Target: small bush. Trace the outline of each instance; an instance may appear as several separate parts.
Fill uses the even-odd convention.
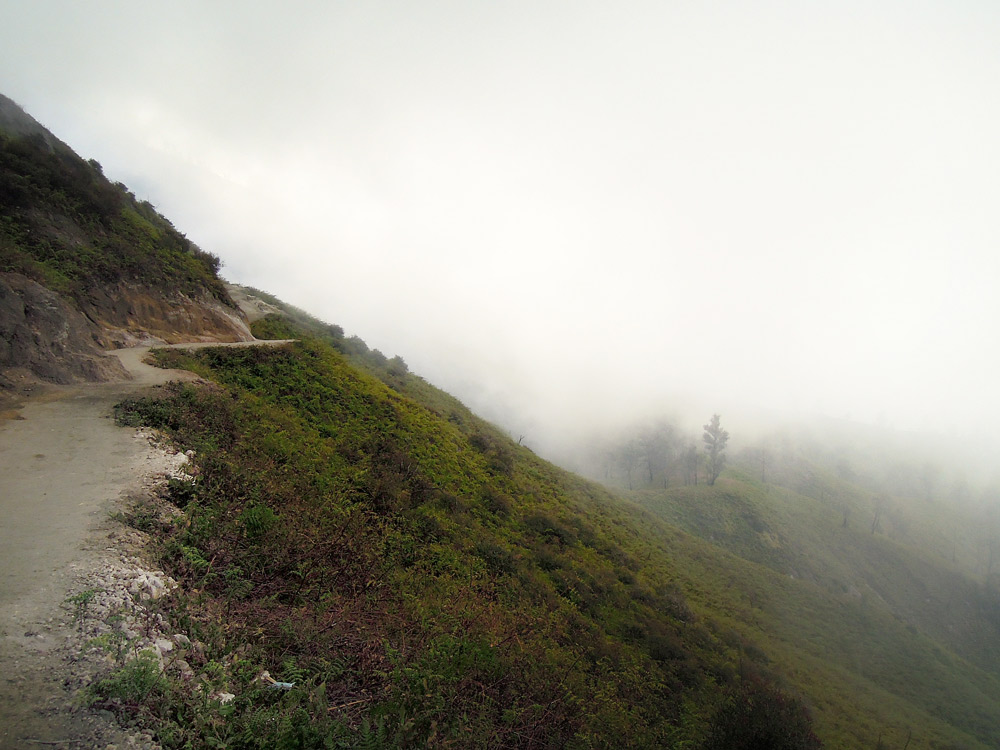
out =
[[[170,502],[179,508],[185,508],[196,497],[197,491],[196,483],[192,480],[188,479],[171,478],[168,482],[167,489],[167,496]]]
[[[258,538],[264,534],[274,525],[277,520],[277,515],[268,506],[252,505],[244,510],[240,517],[241,522],[243,523],[246,535],[249,539],[254,539]]]
[[[65,602],[74,606],[74,621],[80,623],[86,615],[90,604],[96,596],[98,589],[87,589],[67,598]]]
[[[156,658],[149,651],[143,651],[134,659],[107,677],[97,682],[93,689],[96,696],[116,704],[134,706],[143,704],[153,697],[160,697],[167,690],[167,682]]]
[[[508,516],[511,510],[511,503],[509,499],[500,493],[491,488],[487,488],[483,491],[482,498],[483,504],[488,511],[498,516],[503,517]]]
[[[821,743],[811,730],[811,719],[805,707],[798,701],[758,678],[750,677],[731,693],[713,718],[708,738],[703,750],[814,750],[821,747]]]
[[[478,431],[469,436],[469,441],[472,447],[486,457],[489,467],[494,473],[508,476],[512,474],[514,465],[514,457],[509,447],[501,441],[486,433]]]
[[[525,525],[532,531],[547,541],[556,541],[562,545],[571,545],[577,539],[573,531],[548,515],[542,514],[535,514],[525,519]]]
[[[485,542],[478,542],[475,546],[475,554],[482,559],[491,573],[498,574],[505,574],[514,572],[516,566],[514,557],[511,552],[493,543]]]

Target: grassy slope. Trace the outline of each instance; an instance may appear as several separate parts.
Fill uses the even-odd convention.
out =
[[[670,526],[660,526],[648,518],[638,521],[645,531],[656,530],[671,542],[661,548],[669,558],[664,575],[684,588],[693,607],[762,648],[813,702],[822,734],[836,746],[871,745],[881,732],[904,742],[910,728],[915,732],[910,747],[971,747],[1000,745],[997,699],[1000,695],[1000,595],[941,556],[950,545],[945,537],[957,522],[954,510],[918,499],[890,499],[880,522],[892,537],[871,533],[873,492],[793,455],[772,456],[769,484],[755,481],[750,466],[733,469],[715,487],[699,486],[635,492],[630,496]],[[355,360],[390,384],[444,415],[466,411],[457,401],[418,378],[394,375],[366,352],[346,347]],[[301,311],[289,310],[298,324],[320,334],[327,328]],[[677,528],[690,532],[697,540],[677,533]],[[289,335],[278,326],[273,336]]]
[[[164,552],[167,565],[205,597],[193,609],[197,636],[209,642],[214,664],[231,662],[234,650],[277,675],[295,675],[321,710],[299,714],[295,732],[357,743],[381,721],[387,744],[405,747],[447,741],[460,746],[665,746],[703,736],[738,657],[735,649],[689,610],[668,573],[669,559],[639,532],[640,519],[599,487],[568,475],[508,441],[462,409],[440,416],[354,367],[338,352],[313,340],[290,349],[204,350],[190,358],[166,353],[173,364],[187,364],[225,385],[226,391],[181,387],[166,402],[134,405],[135,412],[197,451],[201,474],[184,527],[174,530]],[[276,746],[285,740],[251,729],[257,697],[250,682],[231,670],[228,684],[239,695],[232,724],[217,728],[233,746]],[[184,741],[191,720],[164,734],[167,745]],[[226,609],[226,633],[212,631],[211,612]]]
[[[340,330],[290,310],[297,330],[326,338],[286,351],[208,350],[185,362],[223,386],[178,388],[165,402],[133,405],[132,416],[158,425],[198,452],[199,481],[177,495],[189,505],[183,521],[164,528],[164,559],[191,591],[186,625],[209,645],[198,667],[207,683],[239,691],[233,709],[199,711],[194,702],[154,690],[166,744],[222,740],[230,746],[305,746],[331,736],[345,744],[445,742],[471,746],[559,745],[668,746],[703,738],[738,667],[763,673],[808,698],[824,739],[833,747],[873,746],[880,733],[900,748],[913,728],[910,747],[999,747],[1000,604],[995,593],[927,549],[948,550],[950,520],[935,506],[884,519],[895,540],[868,533],[872,494],[806,464],[787,465],[778,485],[765,486],[736,471],[716,486],[634,494],[644,510],[535,458],[441,392]],[[151,207],[102,177],[99,167],[37,137],[0,136],[0,271],[18,271],[73,297],[125,281],[229,299],[216,275],[218,260],[194,246]],[[251,679],[263,665],[301,687],[277,698]],[[263,322],[258,334],[292,335],[286,323]]]
[[[903,742],[910,727],[915,731],[912,746],[974,746],[971,734],[986,748],[1000,745],[998,630],[997,592],[969,579],[941,556],[870,531],[870,495],[808,466],[790,483],[803,492],[753,481],[746,472],[733,471],[713,487],[686,487],[633,493],[646,509],[735,556],[729,571],[733,589],[746,599],[747,611],[738,619],[752,623],[753,638],[789,673],[797,674],[818,708],[818,725],[826,736],[844,724],[844,701],[857,702],[870,731],[884,727]],[[850,508],[847,527],[843,525],[844,508]],[[910,534],[921,539],[919,527]]]
[[[782,537],[792,526],[769,515],[799,512],[790,493],[783,507],[749,481],[722,480],[717,487],[637,495],[651,513],[538,459],[468,412],[459,402],[326,326],[333,349],[315,340],[288,350],[205,350],[192,357],[174,352],[160,355],[218,381],[226,390],[180,388],[165,402],[139,404],[135,413],[196,450],[201,473],[184,524],[170,530],[164,560],[199,595],[189,608],[191,633],[210,644],[203,670],[238,695],[230,721],[210,729],[233,747],[305,746],[322,735],[353,747],[374,738],[391,747],[450,741],[459,746],[678,746],[705,738],[724,692],[740,671],[760,674],[807,698],[817,718],[817,730],[830,747],[874,746],[880,734],[902,747],[908,727],[915,731],[909,748],[995,746],[997,680],[906,625],[868,594],[859,597],[841,585],[849,575],[807,555],[815,540]],[[264,715],[251,677],[262,666],[281,678],[292,674],[303,687]],[[183,743],[199,722],[195,713],[163,734],[167,745]],[[838,530],[834,511],[815,504],[811,527]],[[272,319],[258,324],[257,335],[288,336],[296,331]],[[299,740],[263,731],[254,717],[282,725]],[[221,633],[210,623],[223,608],[228,626]]]

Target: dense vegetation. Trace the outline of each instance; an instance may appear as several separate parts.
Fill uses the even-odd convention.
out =
[[[40,134],[16,137],[0,132],[0,272],[18,272],[80,301],[96,289],[106,292],[120,282],[133,282],[160,289],[198,295],[207,293],[228,304],[228,297],[218,276],[219,259],[194,245],[147,202],[137,200],[124,185],[106,180],[97,161],[86,162],[66,147]]]
[[[500,747],[679,747],[704,741],[747,710],[747,702],[774,702],[774,710],[760,713],[762,725],[793,715],[802,733],[786,747],[814,747],[803,705],[774,686],[764,658],[731,630],[694,611],[674,578],[670,553],[641,528],[651,520],[598,487],[559,470],[507,439],[441,393],[431,408],[400,391],[430,389],[416,377],[396,373],[397,391],[351,364],[336,348],[313,338],[289,347],[160,352],[163,364],[189,367],[217,382],[216,386],[172,385],[162,397],[122,404],[123,419],[155,425],[196,453],[197,475],[190,485],[174,488],[183,519],[163,529],[163,562],[186,584],[185,623],[193,636],[209,645],[198,668],[215,689],[227,689],[238,696],[210,726],[198,719],[197,701],[182,689],[149,691],[144,704],[160,720],[160,736],[167,747],[212,741],[231,747],[415,746]],[[297,687],[279,696],[253,679],[263,669]],[[257,330],[288,336],[287,323],[266,320]],[[750,679],[765,686],[755,692],[744,687]]]

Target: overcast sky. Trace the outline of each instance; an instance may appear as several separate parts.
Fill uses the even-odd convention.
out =
[[[594,417],[655,411],[777,410],[920,428],[1000,424],[998,332],[1000,265],[1000,4],[993,2],[417,2],[91,2],[33,0],[0,6],[0,87],[53,132],[155,205],[195,242],[221,256],[229,279],[266,289],[359,336],[542,447]]]

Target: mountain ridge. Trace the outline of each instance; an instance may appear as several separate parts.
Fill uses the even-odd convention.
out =
[[[40,136],[53,152],[57,148],[71,150],[68,146],[57,138],[47,129],[12,99],[0,93],[0,131],[16,137]]]

